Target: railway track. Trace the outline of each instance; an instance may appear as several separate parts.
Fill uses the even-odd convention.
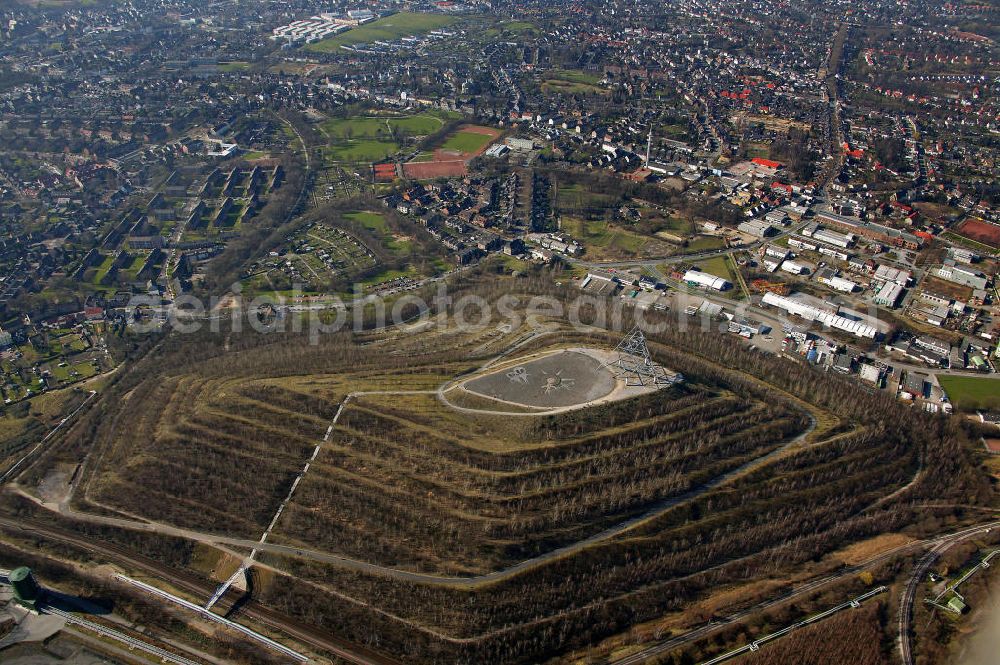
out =
[[[918,563],[901,600],[898,618],[900,625],[900,647],[903,665],[912,665],[912,658],[908,656],[910,649],[908,639],[902,637],[908,630],[909,608],[904,611],[903,606],[908,596],[912,607],[912,599],[919,581],[937,558],[952,545],[1000,526],[1000,522],[991,522],[933,538],[911,542],[878,555],[858,564],[847,567],[832,575],[809,582],[782,595],[731,615],[724,620],[714,621],[700,627],[658,643],[618,660],[612,661],[613,665],[637,665],[708,636],[724,628],[739,624],[749,615],[779,606],[816,590],[830,583],[856,574],[899,556],[915,552],[927,547],[932,548]],[[904,628],[903,616],[908,617]]]
[[[24,519],[14,520],[0,518],[0,527],[6,530],[38,535],[74,545],[91,553],[100,555],[110,561],[121,564],[163,580],[180,590],[198,597],[209,597],[215,590],[214,586],[189,573],[169,567],[145,556],[137,554],[119,546],[96,540],[59,528]],[[250,600],[242,609],[245,616],[282,633],[316,650],[332,654],[346,661],[360,665],[400,665],[399,661],[365,647],[343,639]],[[234,604],[223,598],[216,606],[228,612]]]

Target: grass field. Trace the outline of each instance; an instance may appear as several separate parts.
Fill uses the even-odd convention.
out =
[[[733,273],[730,262],[726,256],[717,256],[710,259],[700,261],[696,264],[701,271],[723,278],[733,284],[738,284],[737,278]]]
[[[232,61],[228,62],[220,62],[218,65],[219,70],[228,73],[243,71],[248,69],[250,65],[248,62],[242,61]]]
[[[607,91],[597,85],[600,80],[600,76],[578,70],[554,70],[543,75],[544,79],[541,87],[543,92],[552,93],[575,94],[607,94]]]
[[[945,390],[954,406],[959,410],[972,411],[980,409],[992,410],[1000,408],[1000,380],[981,377],[967,376],[937,375],[941,387]]]
[[[493,140],[492,136],[474,131],[466,130],[459,130],[448,137],[446,141],[442,144],[441,148],[445,150],[451,150],[464,153],[474,153],[478,151]]]
[[[593,208],[603,208],[614,203],[616,197],[612,195],[594,192],[582,185],[577,183],[570,184],[560,184],[554,202],[556,207],[562,210],[576,210],[581,211]]]
[[[341,139],[351,138],[358,139],[386,139],[392,136],[390,128],[414,136],[427,135],[439,129],[443,124],[443,120],[433,114],[423,113],[417,115],[392,117],[367,116],[348,118],[332,118],[325,121],[320,126],[329,136]]]
[[[606,258],[633,257],[641,255],[644,250],[653,251],[658,247],[664,250],[670,246],[662,241],[645,236],[601,220],[586,220],[572,216],[562,216],[562,229],[568,234],[586,247],[588,258],[599,260]]]
[[[608,94],[608,91],[596,86],[583,83],[571,82],[558,79],[551,79],[542,83],[541,88],[543,92],[548,93],[577,94]]]
[[[688,242],[687,251],[692,253],[708,251],[717,249],[721,249],[725,247],[725,242],[722,238],[714,236],[698,236]]]
[[[330,118],[320,125],[321,129],[331,140],[331,144],[323,149],[324,158],[332,163],[341,162],[372,162],[382,160],[396,153],[401,147],[397,141],[402,135],[415,136],[423,136],[436,132],[445,122],[435,113],[421,113],[416,115],[402,116],[361,116],[349,118]]]
[[[346,213],[345,217],[358,222],[367,229],[380,233],[385,233],[387,227],[386,222],[383,216],[377,213],[366,211]]]
[[[399,151],[399,145],[392,141],[364,139],[357,140],[351,139],[342,144],[329,146],[324,149],[324,157],[331,162],[373,162],[383,160]]]
[[[355,221],[381,237],[382,245],[396,256],[403,257],[409,256],[413,251],[413,244],[410,239],[399,236],[391,232],[385,218],[379,213],[368,211],[358,211],[344,215],[349,219]],[[409,270],[393,277],[409,275]],[[374,283],[384,280],[389,278],[376,279]]]
[[[601,79],[600,75],[585,72],[581,70],[555,70],[552,74],[551,78],[574,83],[578,83],[590,85],[596,85]]]
[[[403,37],[423,35],[433,30],[446,27],[455,23],[457,18],[436,14],[409,12],[400,12],[357,27],[328,39],[307,46],[308,50],[323,52],[337,51],[340,47],[381,41],[395,41]]]

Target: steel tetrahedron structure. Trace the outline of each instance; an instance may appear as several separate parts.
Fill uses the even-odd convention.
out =
[[[623,338],[614,351],[617,357],[607,364],[617,378],[624,380],[627,386],[671,385],[683,379],[680,374],[672,373],[653,361],[647,345],[646,339],[641,329],[637,325]]]

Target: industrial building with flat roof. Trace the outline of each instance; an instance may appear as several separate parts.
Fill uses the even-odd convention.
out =
[[[876,305],[892,308],[896,307],[902,296],[904,291],[902,286],[896,282],[888,281],[882,284],[875,293],[873,300]]]
[[[849,233],[859,235],[880,242],[909,249],[919,249],[922,243],[918,236],[896,229],[871,222],[867,222],[859,219],[826,212],[819,212],[816,217],[818,222],[831,225]]]
[[[771,292],[766,292],[761,303],[782,309],[789,313],[810,321],[815,321],[836,329],[850,333],[858,337],[873,339],[878,335],[875,327],[863,323],[820,308],[802,301],[787,297],[781,296]]]
[[[889,282],[893,282],[903,287],[907,286],[911,278],[911,272],[883,264],[878,266],[874,274],[873,278],[878,281]]]
[[[724,291],[732,286],[729,282],[724,279],[711,274],[702,272],[695,270],[689,270],[683,275],[683,280],[691,284],[720,291]]]
[[[938,277],[954,283],[978,289],[986,289],[989,280],[984,276],[977,272],[963,267],[952,265],[944,265],[936,270],[935,273]]]

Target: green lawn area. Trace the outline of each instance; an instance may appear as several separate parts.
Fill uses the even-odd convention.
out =
[[[960,410],[971,411],[979,409],[991,410],[1000,408],[1000,380],[973,376],[938,375],[937,379],[955,407]]]
[[[466,130],[462,130],[450,135],[441,147],[446,150],[453,150],[465,153],[472,153],[476,152],[493,140],[491,136]]]
[[[531,267],[531,263],[513,256],[509,256],[500,254],[498,260],[508,270],[514,272],[527,272]]]
[[[62,348],[63,352],[76,352],[86,350],[88,346],[77,334],[67,334],[59,337],[56,341],[58,345]]]
[[[562,230],[585,246],[588,257],[596,259],[626,255],[635,256],[644,245],[649,242],[649,238],[599,220],[583,220],[579,218],[563,216],[562,221]]]
[[[397,118],[390,118],[389,123],[397,129],[413,135],[428,135],[438,130],[444,125],[444,121],[434,115],[428,114],[419,114],[419,115]]]
[[[390,230],[384,217],[377,212],[365,211],[358,211],[345,214],[344,217],[359,223],[367,229],[381,236],[383,246],[398,256],[407,256],[413,253],[413,243],[408,239],[395,236]],[[365,282],[372,283],[384,280],[376,279],[375,282]]]
[[[408,12],[399,13],[384,17],[308,46],[308,50],[324,52],[337,51],[340,47],[382,41],[395,41],[406,36],[413,36],[425,34],[433,30],[446,27],[456,22],[456,18],[439,14]]]
[[[322,129],[330,136],[341,139],[347,138],[358,139],[387,139],[391,137],[390,127],[414,136],[427,135],[437,130],[444,124],[442,119],[430,113],[422,113],[416,115],[395,117],[389,116],[363,116],[348,118],[330,118],[321,124]]]
[[[103,262],[98,267],[93,280],[93,284],[99,284],[111,268],[114,262],[114,255],[105,258]]]
[[[699,261],[696,265],[701,271],[723,278],[733,284],[738,284],[737,280],[731,269],[730,264],[726,256],[717,256],[710,259]]]
[[[62,382],[71,382],[91,377],[96,373],[92,363],[88,362],[81,362],[62,367],[55,365],[51,366],[53,377]]]
[[[607,94],[609,92],[597,86],[581,83],[570,82],[557,79],[552,79],[544,82],[541,86],[542,92],[547,93],[578,94]]]
[[[537,28],[533,23],[522,21],[512,21],[500,25],[503,29],[516,34],[532,33],[534,34],[538,32]]]
[[[381,214],[368,211],[360,211],[344,214],[345,217],[359,223],[367,229],[379,233],[385,233],[387,228],[386,220]]]
[[[558,188],[558,193],[556,199],[556,207],[568,210],[582,210],[594,207],[607,207],[617,198],[609,194],[597,193],[593,192],[579,184],[574,183],[566,185],[560,184]]]
[[[688,242],[687,251],[692,252],[701,252],[725,248],[725,242],[721,237],[711,236],[698,236]]]
[[[132,263],[125,269],[122,272],[128,281],[134,281],[137,274],[144,264],[147,257],[143,255],[136,255],[133,259]]]
[[[579,94],[605,94],[608,92],[596,84],[600,81],[600,76],[578,70],[554,70],[543,75],[542,91],[548,93]]]
[[[411,266],[404,270],[396,270],[388,269],[380,272],[367,279],[359,283],[363,286],[370,286],[395,279],[401,277],[417,277],[416,270]]]
[[[595,74],[589,73],[579,70],[556,70],[546,75],[546,78],[574,83],[590,85],[595,85],[600,81],[601,77]]]
[[[364,139],[358,140],[351,139],[342,144],[330,146],[324,149],[324,155],[329,161],[338,162],[372,162],[382,160],[394,154],[399,150],[399,146],[395,142]]]
[[[687,125],[673,124],[660,125],[659,133],[671,138],[678,138],[682,140],[687,138],[688,130]]]
[[[250,64],[244,61],[233,61],[229,62],[220,62],[218,65],[219,70],[225,72],[236,72],[245,70],[249,68]]]

